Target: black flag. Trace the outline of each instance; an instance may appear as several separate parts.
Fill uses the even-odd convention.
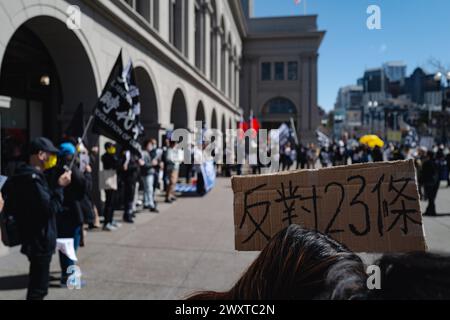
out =
[[[139,118],[140,114],[139,91],[136,85],[134,74],[134,70],[131,61],[124,70],[122,60],[122,51],[119,56],[110,75],[107,83],[98,101],[93,113],[94,119],[94,124],[93,129],[95,133],[100,134],[114,140],[136,154],[141,155],[141,147],[137,139],[143,135],[143,127],[140,122]]]

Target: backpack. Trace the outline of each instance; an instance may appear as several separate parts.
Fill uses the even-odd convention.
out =
[[[2,190],[2,195],[5,201],[3,210],[0,214],[0,219],[1,239],[4,245],[8,247],[14,247],[22,244],[22,240],[20,234],[20,229],[18,220],[23,210],[23,194],[20,190],[21,186],[17,179],[13,177],[8,180]]]

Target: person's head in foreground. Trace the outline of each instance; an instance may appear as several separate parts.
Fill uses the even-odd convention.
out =
[[[380,267],[381,290],[369,290],[367,284],[368,276],[365,271],[366,267],[360,257],[326,235],[317,232],[305,230],[296,225],[292,225],[277,234],[268,244],[258,257],[232,289],[226,292],[202,292],[187,298],[191,300],[346,300],[357,300],[376,299],[387,300],[418,299],[450,299],[450,258],[426,253],[396,254],[385,255],[374,264]]]
[[[208,292],[200,293],[188,299],[193,300],[212,300],[216,299],[247,300],[303,300],[326,299],[359,299],[364,290],[367,278],[362,260],[355,254],[342,245],[323,234],[303,229],[296,225],[292,225],[278,233],[268,244],[248,270],[230,291],[222,293]]]

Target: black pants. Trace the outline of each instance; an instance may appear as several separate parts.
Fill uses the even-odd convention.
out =
[[[125,181],[124,186],[124,218],[131,218],[132,215],[134,199],[135,195],[136,181],[134,181],[128,180],[130,181]]]
[[[426,214],[429,215],[436,215],[435,201],[439,189],[439,185],[425,185],[424,187],[425,195],[427,198],[428,202],[428,206],[426,210]]]
[[[46,297],[48,293],[50,272],[50,265],[52,257],[51,255],[47,256],[29,256],[28,258],[30,262],[29,280],[27,296],[27,300],[42,300]]]
[[[104,207],[104,225],[106,225],[113,222],[113,218],[115,202],[116,194],[116,190],[105,190],[106,198],[105,204]]]

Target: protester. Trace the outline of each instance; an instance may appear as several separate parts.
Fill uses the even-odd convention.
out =
[[[307,148],[302,144],[298,144],[297,147],[297,171],[300,167],[300,169],[305,169],[307,165]]]
[[[176,142],[170,141],[169,145],[163,156],[164,161],[165,175],[167,180],[167,184],[165,202],[167,203],[171,203],[176,200],[175,193],[175,187],[178,180],[179,169],[181,161],[179,151],[176,147]]]
[[[157,207],[155,199],[155,194],[154,189],[156,174],[156,168],[158,167],[157,152],[157,144],[155,139],[152,139],[145,142],[144,145],[143,158],[144,164],[141,168],[141,174],[143,179],[144,187],[144,209],[149,209],[151,212],[158,213]]]
[[[106,196],[103,212],[104,222],[103,231],[116,231],[119,225],[114,219],[114,213],[115,205],[117,197],[118,183],[117,170],[119,170],[121,166],[121,160],[117,154],[117,150],[115,145],[109,142],[104,145],[106,152],[102,155],[101,159],[103,167],[102,180],[102,186],[105,191],[105,198]]]
[[[376,146],[372,149],[371,154],[373,162],[383,162],[383,153],[380,147],[378,146]]]
[[[12,193],[26,195],[26,201],[21,201],[19,205],[20,209],[17,216],[17,220],[21,236],[22,244],[21,252],[27,256],[30,262],[30,267],[27,300],[43,300],[48,293],[51,260],[56,248],[56,215],[61,212],[64,198],[63,189],[71,183],[71,171],[66,171],[59,176],[53,189],[49,185],[43,172],[56,166],[56,155],[59,151],[50,140],[40,137],[31,141],[29,163],[18,167],[15,176],[11,179],[16,180]]]
[[[79,168],[79,159],[74,159],[76,156],[76,147],[71,143],[63,143],[60,147],[58,163],[54,169],[48,172],[48,176],[52,186],[53,182],[53,176],[57,177],[73,163],[72,170],[71,182],[64,190],[64,198],[62,211],[57,216],[57,232],[58,238],[65,239],[73,239],[74,248],[76,253],[79,248],[83,230],[84,212],[83,214],[82,202],[86,195],[91,190],[92,182],[91,174],[92,170],[88,164],[84,173]],[[64,254],[59,251],[59,257],[61,269],[61,286],[66,286],[68,278],[68,268],[76,263]]]
[[[436,199],[440,184],[439,172],[439,168],[436,161],[433,151],[428,151],[424,162],[422,166],[421,175],[419,178],[420,183],[424,188],[426,198],[428,202],[428,206],[424,215],[429,216],[436,216],[435,199]]]
[[[128,150],[124,150],[122,159],[123,163],[119,170],[123,184],[123,196],[124,206],[123,221],[127,223],[133,224],[134,222],[135,212],[133,211],[135,196],[136,185],[139,175],[140,165],[142,160],[137,158],[137,156],[133,154]]]
[[[315,169],[317,160],[317,150],[314,144],[312,143],[308,145],[307,155],[308,165],[307,163],[308,169]]]
[[[330,160],[330,154],[327,147],[322,147],[319,154],[319,157],[322,168],[327,168],[329,165],[331,161]]]

